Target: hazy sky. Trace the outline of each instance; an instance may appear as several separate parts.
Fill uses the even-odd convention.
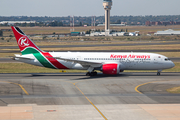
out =
[[[94,15],[99,16],[103,16],[104,14],[104,10],[102,4],[103,0],[0,0],[0,16],[67,16],[71,15],[80,16],[90,16]],[[116,15],[120,16],[122,15],[127,16],[132,15],[136,16],[137,15],[180,15],[180,0],[113,0],[113,7],[112,5],[111,15]]]

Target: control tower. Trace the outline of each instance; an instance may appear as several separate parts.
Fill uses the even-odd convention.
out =
[[[106,36],[108,36],[110,32],[110,12],[112,4],[112,0],[103,0],[103,4],[105,11],[105,32]]]

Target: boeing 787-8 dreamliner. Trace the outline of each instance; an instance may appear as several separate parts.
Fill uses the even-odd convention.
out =
[[[11,27],[13,31],[22,55],[15,55],[14,59],[22,62],[38,66],[50,68],[55,69],[70,69],[85,70],[89,71],[85,74],[88,76],[92,76],[97,75],[97,70],[101,71],[104,74],[111,75],[115,75],[126,70],[157,70],[157,75],[159,75],[162,70],[171,68],[175,66],[173,62],[171,60],[164,56],[159,54],[150,53],[146,53],[122,52],[46,52],[39,49],[33,42],[33,41],[28,38],[28,36],[17,27],[11,26],[13,27]]]

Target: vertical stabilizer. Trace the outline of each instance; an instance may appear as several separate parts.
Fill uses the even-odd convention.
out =
[[[19,45],[20,50],[23,55],[25,54],[29,54],[42,52],[33,42],[33,41],[28,38],[26,34],[23,33],[25,32],[23,32],[17,27],[11,26],[12,30],[17,41],[18,47]]]

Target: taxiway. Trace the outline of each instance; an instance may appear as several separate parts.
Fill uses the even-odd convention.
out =
[[[45,120],[49,118],[58,119],[85,119],[120,119],[129,120],[133,118],[134,120],[138,119],[147,119],[151,120],[158,119],[162,119],[166,117],[179,119],[180,107],[180,94],[170,94],[165,90],[170,88],[180,86],[180,73],[164,73],[160,76],[156,76],[156,73],[122,73],[121,75],[113,76],[107,76],[100,74],[94,77],[88,77],[83,74],[85,73],[70,73],[48,74],[32,74],[0,74],[0,109],[10,109],[0,115],[0,119],[8,119],[8,115],[12,117],[13,109],[23,109],[23,114],[21,110],[21,112],[24,117],[23,119],[40,119],[40,118]],[[27,118],[27,113],[29,114],[29,118]]]

